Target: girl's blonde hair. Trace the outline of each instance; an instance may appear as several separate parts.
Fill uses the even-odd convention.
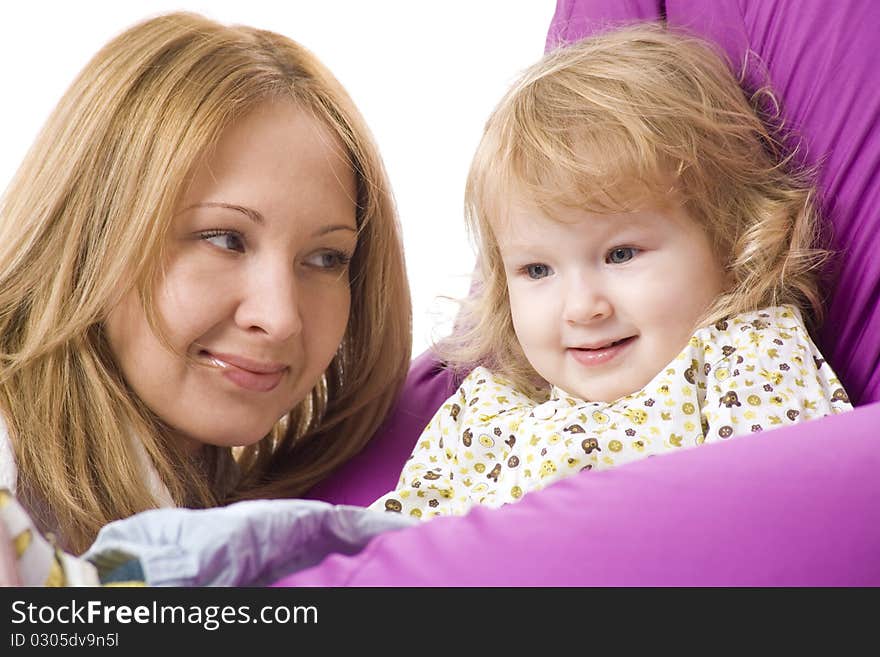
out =
[[[247,27],[227,27],[193,14],[175,13],[141,22],[111,41],[91,60],[61,100],[0,202],[0,409],[9,429],[18,465],[20,494],[46,513],[43,523],[58,529],[65,547],[79,551],[86,547],[103,524],[157,505],[144,479],[135,439],[139,441],[178,504],[205,506],[240,497],[300,495],[364,447],[390,407],[406,375],[411,349],[410,302],[396,212],[382,161],[364,123],[344,89],[311,53],[284,36]],[[163,245],[176,205],[198,159],[215,144],[226,127],[265,100],[285,97],[326,124],[344,145],[357,181],[359,241],[351,266],[351,314],[345,336],[329,369],[311,392],[263,441],[242,451],[239,488],[230,491],[231,450],[209,446],[203,461],[193,464],[169,438],[169,429],[136,398],[117,367],[101,324],[124,290],[137,289],[152,325],[167,342],[153,304],[153,289],[162,272]]]
[[[655,24],[640,24],[592,37],[550,53],[524,73],[491,114],[472,164],[466,190],[466,214],[480,254],[479,276],[471,295],[464,301],[457,331],[438,347],[441,354],[462,371],[482,364],[526,388],[540,381],[517,342],[510,313],[505,274],[493,228],[503,218],[511,201],[528,203],[551,216],[560,208],[578,208],[591,213],[620,213],[678,201],[706,228],[732,282],[693,329],[738,313],[788,302],[803,310],[811,323],[821,320],[822,305],[815,273],[826,252],[815,247],[817,224],[814,191],[805,172],[797,173],[763,110],[773,100],[764,89],[748,98],[723,58],[705,42]]]

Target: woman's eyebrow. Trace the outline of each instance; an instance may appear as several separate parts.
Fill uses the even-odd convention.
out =
[[[183,210],[183,212],[200,207],[214,207],[234,210],[240,212],[256,223],[261,224],[266,223],[263,215],[257,210],[236,204],[221,202],[201,202],[189,206]],[[316,236],[322,236],[334,232],[342,230],[357,233],[358,231],[356,227],[344,224],[335,224],[322,227],[313,233]]]
[[[342,230],[347,231],[354,233],[358,232],[357,228],[349,225],[341,224],[335,224],[323,227],[322,227],[315,232],[313,236],[322,236],[334,232]]]
[[[183,210],[185,212],[198,207],[215,207],[229,209],[240,212],[259,225],[264,223],[264,217],[259,211],[240,205],[221,202],[203,202],[191,205]]]

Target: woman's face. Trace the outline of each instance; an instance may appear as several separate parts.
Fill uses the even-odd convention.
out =
[[[204,444],[227,446],[251,444],[264,437],[282,416],[306,397],[331,362],[346,330],[350,309],[349,262],[357,243],[355,178],[339,140],[329,129],[287,100],[267,102],[233,124],[197,168],[173,219],[164,274],[155,291],[156,310],[174,350],[170,352],[151,329],[136,291],[130,291],[108,315],[106,329],[112,351],[129,385],[151,410],[173,429],[191,451]]]

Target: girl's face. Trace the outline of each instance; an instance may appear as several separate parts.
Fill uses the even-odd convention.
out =
[[[610,402],[641,389],[684,348],[699,319],[725,287],[725,274],[704,230],[680,207],[612,215],[596,215],[577,210],[563,210],[556,221],[527,206],[514,207],[507,218],[494,226],[507,278],[511,312],[516,335],[530,364],[545,380],[584,400]]]
[[[136,291],[130,291],[105,321],[110,345],[128,383],[147,406],[176,432],[187,448],[195,450],[203,444],[227,446],[252,444],[265,436],[282,416],[305,398],[331,362],[344,335],[350,314],[349,263],[357,242],[355,178],[339,140],[324,125],[287,101],[268,102],[232,125],[196,170],[176,213],[169,235],[165,273],[155,292],[156,308],[174,351],[170,352],[151,329]]]

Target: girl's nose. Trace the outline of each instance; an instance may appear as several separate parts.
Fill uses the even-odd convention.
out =
[[[565,294],[563,313],[563,320],[572,324],[583,324],[609,317],[613,312],[613,306],[608,294],[596,282],[579,280],[568,285]]]

